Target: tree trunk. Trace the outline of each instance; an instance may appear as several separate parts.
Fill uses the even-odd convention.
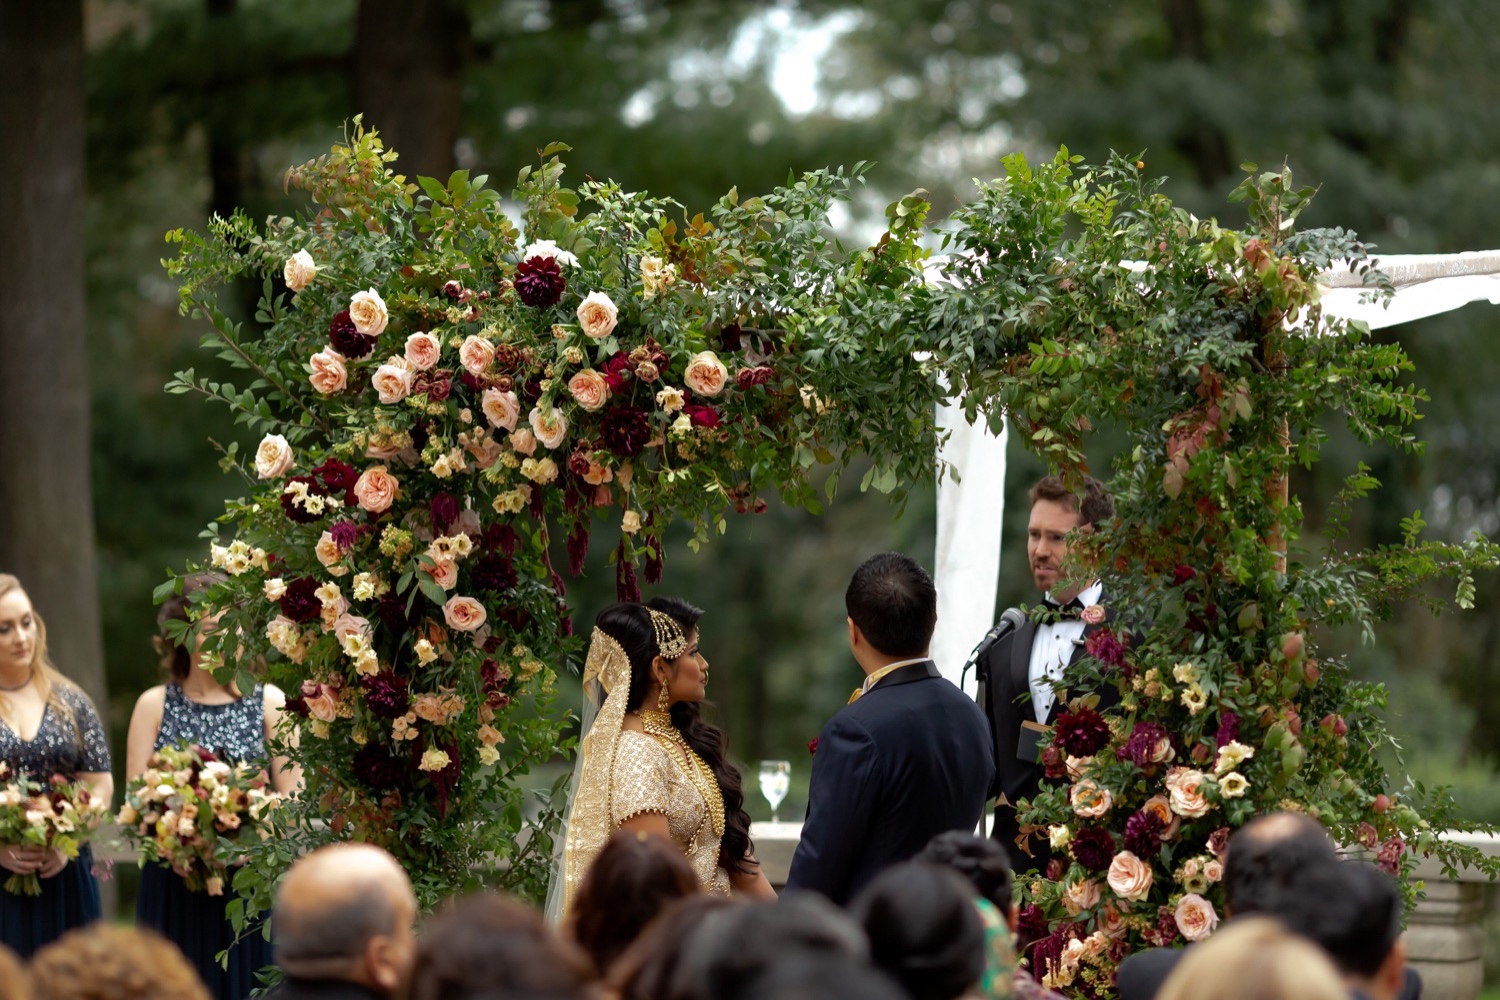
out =
[[[16,574],[49,627],[48,641],[53,660],[63,672],[80,683],[104,713],[107,709],[98,596],[90,464],[90,408],[85,301],[85,98],[82,0],[0,0],[0,191],[0,362],[0,571]]]
[[[450,0],[428,0],[419,4],[406,0],[360,0],[353,57],[354,92],[366,126],[379,130],[387,146],[401,153],[395,169],[409,177],[429,175],[445,182],[454,167],[454,148],[461,126],[463,75],[471,56],[470,27],[466,13]]]

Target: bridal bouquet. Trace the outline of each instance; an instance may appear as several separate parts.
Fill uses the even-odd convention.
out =
[[[126,838],[136,845],[142,864],[163,861],[184,878],[189,888],[216,896],[223,895],[233,844],[246,830],[262,832],[266,818],[278,801],[263,769],[245,764],[229,765],[201,746],[163,748],[152,755],[145,770],[128,784],[124,804],[116,817]]]
[[[85,784],[70,782],[59,774],[44,783],[32,780],[23,771],[0,787],[0,844],[58,849],[69,859],[76,859],[80,848],[108,814],[108,804],[97,800]],[[41,883],[36,873],[10,875],[4,884],[5,890],[18,895],[41,895]],[[0,781],[11,776],[7,765],[0,761]]]

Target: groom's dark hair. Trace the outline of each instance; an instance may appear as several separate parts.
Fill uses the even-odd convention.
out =
[[[873,648],[885,655],[896,657],[915,657],[927,654],[936,623],[936,591],[930,576],[918,562],[901,553],[887,552],[871,557],[856,570],[846,592],[846,612]]]

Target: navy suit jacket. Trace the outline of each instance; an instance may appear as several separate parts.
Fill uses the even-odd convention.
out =
[[[951,830],[974,831],[982,814],[995,769],[988,724],[978,706],[941,675],[930,660],[896,669],[828,722],[820,734],[813,765],[807,816],[785,887],[818,891],[843,906],[881,870],[917,855],[934,835]]]

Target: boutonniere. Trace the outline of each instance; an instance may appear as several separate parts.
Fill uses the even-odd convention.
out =
[[[1103,605],[1096,604],[1084,608],[1080,613],[1080,618],[1086,625],[1097,625],[1103,623],[1107,617],[1107,611]]]
[[[813,737],[807,744],[807,748],[810,756],[814,756],[817,751],[819,741],[819,737]]]

